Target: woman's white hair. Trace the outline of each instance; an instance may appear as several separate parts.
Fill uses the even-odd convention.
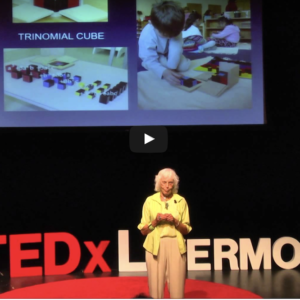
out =
[[[160,170],[158,174],[155,177],[155,191],[160,192],[161,188],[161,182],[162,178],[171,179],[174,181],[173,190],[172,188],[172,193],[176,194],[178,192],[179,184],[179,178],[175,171],[174,170],[169,168],[165,168],[165,169]]]

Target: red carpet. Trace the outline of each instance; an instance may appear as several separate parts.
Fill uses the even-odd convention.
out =
[[[134,298],[137,294],[142,293],[149,295],[148,292],[147,277],[103,277],[101,278],[95,278],[77,279],[54,282],[37,285],[18,289],[7,292],[0,295],[0,298],[74,298],[78,299],[83,298]],[[221,284],[197,280],[187,279],[185,289],[185,298],[249,298],[263,298],[246,290],[245,290]],[[166,287],[165,292],[165,298],[169,298],[169,294]]]

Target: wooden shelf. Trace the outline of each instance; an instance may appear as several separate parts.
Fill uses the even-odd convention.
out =
[[[240,31],[240,35],[241,37],[240,41],[245,42],[251,42],[251,18],[247,17],[242,17],[238,18],[232,18],[233,24],[239,27]],[[218,18],[214,19],[207,19],[205,23],[206,31],[206,37],[210,36],[212,31],[221,31],[222,29],[218,24]]]

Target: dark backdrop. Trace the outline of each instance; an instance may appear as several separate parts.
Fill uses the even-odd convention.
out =
[[[281,4],[269,8],[264,4],[264,47],[266,107],[267,125],[256,126],[169,127],[169,147],[167,152],[162,154],[132,154],[129,149],[129,128],[85,128],[1,129],[0,164],[1,183],[0,190],[0,234],[14,234],[43,232],[69,232],[82,241],[91,240],[97,243],[101,240],[112,240],[103,257],[114,270],[118,269],[117,236],[119,229],[130,229],[130,261],[140,261],[144,260],[143,239],[136,227],[140,221],[142,205],[147,196],[154,192],[154,176],[161,168],[173,167],[180,176],[180,192],[188,201],[193,230],[187,238],[237,238],[249,237],[256,244],[259,237],[271,237],[273,242],[279,237],[290,236],[299,240],[299,193],[298,189],[299,149],[298,115],[299,107],[299,85],[298,62],[294,55],[299,49],[295,34],[295,26],[299,23],[295,12]],[[0,271],[9,267],[7,246],[0,246]],[[78,269],[84,268],[91,255],[82,244],[83,258]],[[67,249],[60,245],[58,262],[62,263],[67,255]],[[291,248],[285,246],[285,256],[288,260],[292,255]],[[30,261],[29,265],[40,265],[41,261]],[[41,248],[41,244],[26,247]],[[289,63],[289,59],[294,59],[293,63]],[[288,19],[282,16],[289,15]]]

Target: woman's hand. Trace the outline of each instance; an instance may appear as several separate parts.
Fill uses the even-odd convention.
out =
[[[156,217],[156,218],[157,223],[161,223],[159,222],[166,220],[166,215],[164,214],[158,213]]]
[[[172,214],[165,214],[166,220],[169,222],[174,224],[176,219],[174,218]]]

